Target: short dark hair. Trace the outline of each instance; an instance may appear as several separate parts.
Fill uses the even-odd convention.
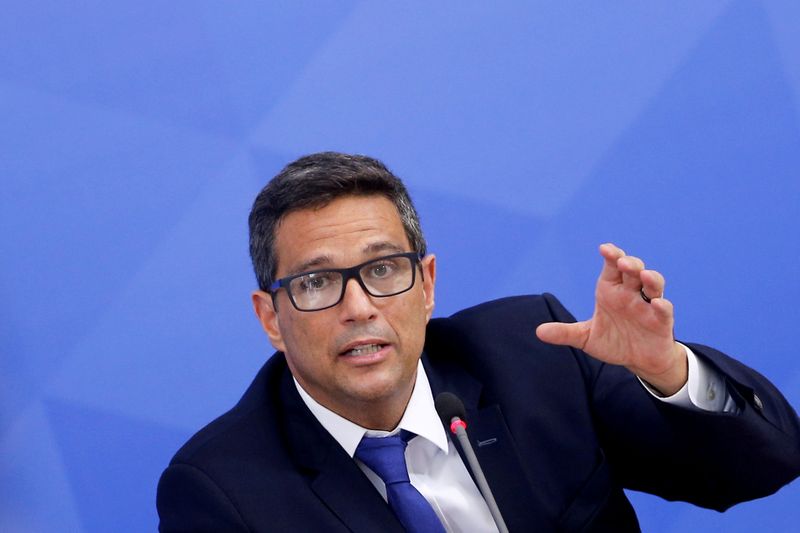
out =
[[[381,195],[389,199],[396,207],[412,249],[423,257],[426,252],[426,245],[417,213],[404,184],[379,160],[361,155],[353,155],[334,152],[321,152],[302,157],[289,164],[266,185],[256,197],[249,216],[249,246],[252,263],[260,290],[268,291],[275,278],[277,267],[277,258],[274,251],[275,233],[283,217],[295,210],[321,207],[340,197]]]

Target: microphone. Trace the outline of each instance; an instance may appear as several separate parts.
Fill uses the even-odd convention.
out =
[[[435,408],[445,425],[449,427],[452,433],[456,435],[473,473],[479,489],[488,507],[496,525],[500,533],[508,533],[508,529],[501,514],[466,432],[465,411],[463,403],[455,394],[448,392],[442,392],[435,398]]]

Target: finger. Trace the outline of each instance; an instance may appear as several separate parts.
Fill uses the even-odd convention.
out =
[[[617,282],[621,281],[621,274],[617,267],[618,260],[625,256],[625,252],[612,243],[605,243],[600,246],[599,250],[604,259],[604,265],[599,278],[604,281],[612,281]]]
[[[583,349],[588,338],[589,332],[589,324],[585,320],[584,322],[568,323],[553,322],[541,324],[537,327],[536,332],[537,337],[544,342],[560,345],[567,345],[579,349]]]
[[[662,298],[653,299],[651,302],[651,306],[655,311],[658,318],[660,320],[665,324],[669,324],[669,327],[672,328],[674,323],[674,305],[667,299],[662,297]]]
[[[642,284],[642,289],[644,292],[651,300],[664,297],[665,279],[659,272],[652,270],[641,270],[640,277]]]
[[[644,262],[637,257],[631,256],[625,256],[618,260],[617,268],[622,272],[622,283],[625,288],[638,292],[642,286],[642,281],[640,277],[641,272],[644,270]]]

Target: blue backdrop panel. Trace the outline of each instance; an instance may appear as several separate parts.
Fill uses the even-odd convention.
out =
[[[667,295],[677,306],[677,336],[718,346],[764,372],[800,407],[800,366],[796,346],[800,281],[798,225],[800,174],[800,5],[790,0],[736,0],[600,3],[581,7],[554,2],[409,2],[353,2],[142,2],[130,3],[33,1],[7,8],[0,20],[0,296],[0,531],[141,531],[155,528],[155,483],[171,455],[192,432],[233,404],[272,350],[250,309],[249,293],[255,286],[247,254],[246,217],[254,195],[285,163],[305,153],[330,148],[382,157],[410,186],[439,267],[437,316],[492,298],[519,293],[554,291],[580,319],[590,315],[600,242],[614,241],[667,275]],[[794,483],[773,497],[741,505],[723,514],[633,493],[645,532],[792,530],[800,519],[800,485]]]

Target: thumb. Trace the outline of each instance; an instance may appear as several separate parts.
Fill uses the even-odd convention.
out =
[[[585,345],[588,338],[589,330],[589,321],[582,322],[569,323],[553,322],[540,324],[536,330],[537,337],[544,342],[559,345],[568,345],[581,350]]]

